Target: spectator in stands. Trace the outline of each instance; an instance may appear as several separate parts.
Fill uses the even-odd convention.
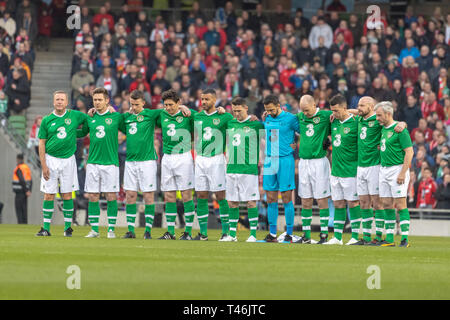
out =
[[[114,97],[117,93],[118,91],[118,87],[117,82],[115,78],[112,74],[111,68],[104,68],[103,70],[103,74],[98,78],[96,83],[96,87],[101,87],[105,88],[108,92],[110,97]]]
[[[27,144],[27,148],[30,149],[34,149],[34,150],[39,157],[39,149],[38,151],[39,144],[39,140],[38,136],[39,130],[43,116],[39,115],[37,116],[36,116],[33,124],[31,128]]]
[[[110,31],[114,30],[114,20],[111,14],[108,13],[106,8],[104,7],[106,6],[101,6],[98,13],[93,17],[92,22],[94,24],[100,25],[103,23],[103,19],[106,19],[107,21],[107,25]]]
[[[434,195],[437,190],[437,185],[432,176],[432,172],[430,168],[425,168],[422,173],[422,177],[418,187],[416,207],[419,208],[435,208],[436,204],[436,199]]]
[[[8,11],[6,11],[3,16],[4,17],[0,18],[0,27],[1,27],[6,30],[7,34],[12,38],[13,38],[16,32],[16,21],[11,17],[11,13]]]
[[[20,28],[22,28],[26,31],[30,41],[33,43],[35,42],[38,33],[38,29],[36,17],[31,14],[30,10],[25,10],[23,14],[23,19],[18,21]]]
[[[0,90],[0,114],[2,114],[6,116],[8,115],[8,97],[3,90]]]
[[[47,10],[43,9],[42,12],[38,22],[38,33],[37,46],[38,50],[42,50],[48,51],[49,49],[50,39],[53,22],[53,20],[52,16],[48,14]]]
[[[429,128],[428,125],[427,121],[424,119],[422,118],[419,120],[418,127],[411,131],[411,138],[414,143],[415,139],[415,132],[420,131],[423,135],[426,142],[428,142],[432,140],[432,129]]]
[[[84,93],[83,85],[89,85],[94,82],[94,78],[91,72],[90,73],[86,66],[81,66],[80,70],[73,75],[71,81],[72,93],[72,97],[75,101],[79,95]]]
[[[438,186],[436,191],[434,195],[435,199],[437,200],[436,209],[450,209],[450,173],[446,173],[443,177],[443,182]]]
[[[445,67],[441,67],[439,73],[438,77],[436,77],[432,84],[432,89],[436,94],[437,92],[437,99],[440,100],[443,98],[445,89],[446,89],[450,88],[450,84],[448,80],[447,70]]]
[[[421,106],[422,113],[424,118],[427,118],[431,115],[435,113],[441,121],[445,119],[444,108],[440,105],[436,99],[436,94],[433,92],[431,92],[425,96]]]
[[[8,73],[9,65],[9,59],[8,55],[4,53],[4,47],[3,42],[0,42],[0,72],[2,75],[6,75]]]
[[[29,107],[30,93],[30,85],[26,77],[24,69],[14,69],[12,73],[12,80],[7,86],[5,91],[9,98],[9,102],[8,109],[10,114],[22,114],[24,110]]]
[[[420,50],[420,55],[419,57],[415,59],[417,63],[419,68],[419,72],[425,71],[429,70],[432,66],[433,61],[432,56],[430,52],[429,46],[425,45],[423,45]]]
[[[333,32],[331,28],[325,21],[324,17],[320,16],[318,19],[317,23],[314,27],[313,26],[309,35],[309,40],[310,46],[313,50],[317,48],[319,45],[319,38],[321,35],[324,39],[324,45],[326,48],[330,48],[333,42]]]
[[[401,72],[402,78],[403,83],[405,83],[409,80],[413,83],[417,82],[419,74],[419,68],[417,64],[412,56],[406,56],[403,60]]]
[[[340,0],[334,0],[327,6],[326,10],[329,11],[342,12],[346,12],[347,10],[345,6],[345,5],[342,4]]]
[[[416,97],[413,95],[408,95],[406,99],[407,102],[405,107],[399,106],[401,107],[401,111],[400,115],[399,120],[404,121],[406,122],[409,132],[411,132],[418,127],[419,123],[419,121],[422,117],[422,115],[421,108],[418,106]]]

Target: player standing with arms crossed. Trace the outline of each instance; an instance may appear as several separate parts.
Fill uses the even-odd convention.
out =
[[[230,220],[230,235],[221,241],[237,241],[236,230],[239,217],[239,202],[246,202],[248,210],[248,216],[250,227],[250,235],[246,242],[256,242],[256,231],[258,223],[258,210],[256,206],[256,201],[260,200],[258,175],[259,149],[260,130],[265,129],[260,121],[252,121],[250,115],[248,115],[248,108],[243,98],[235,97],[232,101],[232,109],[235,118],[228,122],[227,137],[227,155],[228,161],[226,179],[226,198],[229,202]]]
[[[278,192],[281,192],[282,200],[284,204],[286,224],[286,235],[284,241],[292,242],[292,238],[295,212],[292,200],[292,192],[295,188],[295,162],[293,154],[294,150],[293,146],[295,137],[295,132],[299,132],[298,120],[296,116],[287,112],[282,110],[280,104],[278,97],[274,95],[268,95],[263,102],[266,116],[264,121],[266,144],[266,155],[264,163],[263,182],[263,188],[267,193],[268,210],[269,232],[265,239],[266,242],[277,242],[278,196]]]
[[[209,192],[214,192],[219,205],[219,209],[222,228],[222,235],[219,241],[223,241],[228,236],[229,228],[229,209],[227,200],[225,199],[226,181],[226,160],[224,155],[224,151],[226,142],[226,130],[228,122],[234,118],[230,113],[219,113],[215,106],[216,100],[216,92],[212,89],[206,89],[201,95],[201,101],[203,110],[193,116],[194,122],[194,137],[196,154],[195,165],[195,189],[197,196],[197,215],[200,227],[200,232],[193,240],[208,240],[207,230],[209,210],[208,205]]]
[[[381,246],[395,246],[394,239],[394,232],[396,220],[395,207],[399,213],[401,231],[402,235],[400,247],[409,247],[408,237],[410,221],[410,217],[406,201],[407,191],[410,178],[409,173],[409,169],[414,153],[410,136],[407,129],[399,133],[394,130],[397,122],[393,120],[393,114],[394,110],[391,102],[380,102],[375,107],[377,121],[383,126],[381,134],[380,146],[381,164],[379,179],[380,198],[383,203],[385,214],[385,221],[386,237],[385,241],[381,242]]]
[[[39,155],[42,168],[41,188],[41,192],[44,192],[43,211],[43,226],[36,236],[50,236],[50,227],[54,209],[54,204],[55,194],[60,192],[63,200],[63,209],[65,225],[64,228],[64,236],[71,237],[73,231],[71,227],[73,211],[73,205],[72,192],[79,190],[76,161],[74,155],[76,148],[77,129],[80,125],[87,126],[87,115],[81,112],[74,110],[67,110],[68,102],[68,95],[63,91],[55,91],[53,94],[54,111],[43,118],[39,132]]]
[[[120,187],[119,176],[118,141],[118,134],[119,130],[124,132],[125,128],[123,120],[123,115],[117,112],[112,112],[108,109],[109,97],[107,90],[103,88],[97,88],[92,93],[94,106],[96,111],[94,115],[88,119],[88,126],[83,128],[83,134],[86,135],[89,131],[90,137],[90,141],[89,152],[86,169],[86,173],[85,192],[89,194],[89,200],[88,211],[89,219],[92,229],[86,237],[91,238],[100,237],[99,226],[100,208],[99,203],[100,193],[104,193],[107,201],[108,231],[107,238],[116,238],[114,231],[117,217],[118,208],[117,203],[117,193]]]
[[[314,198],[317,201],[319,208],[321,232],[318,244],[322,244],[326,242],[328,238],[328,228],[329,214],[328,199],[330,196],[330,164],[327,158],[327,153],[330,131],[330,118],[333,111],[321,110],[316,106],[314,98],[309,95],[304,95],[300,100],[300,108],[301,112],[297,114],[300,130],[300,140],[298,169],[299,181],[299,189],[298,193],[301,198],[302,204],[302,229],[305,234],[295,243],[300,243],[311,244],[311,231],[312,209]]]

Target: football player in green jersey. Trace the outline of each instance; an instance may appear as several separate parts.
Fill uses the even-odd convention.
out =
[[[230,234],[220,241],[237,241],[236,232],[237,225],[239,218],[239,202],[246,202],[248,210],[248,218],[250,226],[250,235],[246,242],[256,242],[256,231],[258,223],[258,210],[255,203],[260,200],[258,175],[259,151],[259,144],[260,132],[265,136],[264,125],[258,121],[251,121],[251,116],[248,115],[248,108],[243,98],[235,97],[232,101],[232,108],[235,119],[228,122],[227,128],[227,156],[228,160],[226,178],[226,198],[229,203],[230,220]]]
[[[398,210],[402,237],[400,247],[409,247],[408,236],[409,232],[410,218],[406,200],[408,186],[410,178],[409,175],[409,169],[414,153],[410,136],[407,129],[399,133],[394,130],[397,122],[393,120],[393,114],[394,110],[391,102],[386,101],[378,103],[375,107],[377,121],[383,126],[381,134],[380,147],[381,164],[379,180],[380,190],[379,195],[385,211],[385,219],[386,239],[381,244],[381,246],[395,246],[394,241],[394,232],[396,220],[395,208]]]
[[[157,165],[156,161],[157,157],[154,146],[154,134],[156,121],[159,116],[162,109],[144,109],[145,104],[144,93],[138,90],[134,90],[130,95],[130,112],[123,114],[125,124],[127,139],[127,154],[125,163],[124,178],[124,189],[126,193],[126,211],[128,231],[123,238],[135,238],[135,221],[137,209],[136,202],[138,190],[142,191],[145,205],[145,218],[146,224],[145,228],[144,239],[151,239],[151,229],[153,224],[155,212],[154,193],[157,189]]]
[[[361,216],[356,185],[356,181],[358,158],[358,121],[356,116],[348,112],[346,98],[339,94],[330,99],[330,107],[333,112],[334,120],[331,125],[332,147],[332,167],[330,180],[331,188],[331,196],[335,207],[334,224],[334,237],[324,244],[332,245],[335,244],[343,245],[342,234],[345,223],[347,210],[347,204],[349,208],[352,233],[351,240],[345,244],[349,245],[356,244],[358,240]]]
[[[379,182],[380,160],[380,142],[382,127],[376,119],[376,115],[374,109],[376,102],[372,97],[366,96],[359,99],[357,111],[359,116],[358,135],[358,158],[357,181],[357,190],[360,201],[363,232],[364,237],[360,241],[360,245],[379,245],[382,239],[384,228],[384,210],[381,202],[379,199]],[[376,234],[375,238],[371,241],[371,235],[373,216],[372,206],[375,211],[375,220]],[[400,132],[405,129],[406,125],[404,122],[399,122],[395,127],[395,132]]]
[[[212,89],[205,89],[201,95],[202,111],[194,115],[194,137],[196,154],[195,163],[195,189],[197,196],[197,216],[200,227],[200,232],[193,240],[208,240],[207,230],[209,210],[208,203],[209,193],[213,192],[219,205],[219,210],[222,227],[222,235],[219,241],[223,241],[228,235],[229,229],[228,204],[225,198],[226,182],[226,160],[224,155],[226,139],[226,130],[228,122],[234,118],[230,113],[219,113],[215,106],[216,102],[216,92]]]
[[[191,233],[195,207],[192,199],[192,193],[194,186],[194,165],[191,152],[192,146],[193,115],[188,117],[183,115],[179,107],[180,99],[179,95],[172,89],[162,93],[162,99],[164,103],[164,109],[160,114],[157,125],[161,127],[163,140],[163,156],[161,162],[161,189],[164,193],[165,205],[165,212],[168,230],[160,239],[175,240],[175,222],[177,214],[176,197],[177,190],[181,191],[182,199],[184,204],[186,224],[186,228],[179,240],[191,240]]]
[[[41,191],[44,192],[43,211],[43,226],[36,236],[50,236],[50,228],[54,207],[54,202],[55,194],[60,192],[63,200],[63,210],[65,225],[64,236],[71,237],[73,231],[71,227],[73,211],[73,205],[72,192],[79,189],[76,160],[74,155],[76,148],[77,129],[80,125],[87,126],[87,117],[84,113],[73,110],[67,110],[68,102],[68,95],[63,91],[56,91],[53,95],[53,100],[54,108],[53,112],[43,118],[39,132],[39,155],[42,168],[41,187]]]
[[[89,200],[88,211],[89,219],[92,229],[86,237],[90,238],[99,237],[99,226],[100,208],[99,203],[100,193],[104,193],[107,201],[108,231],[107,238],[115,238],[114,232],[117,216],[118,209],[117,202],[117,193],[119,189],[118,131],[124,132],[125,128],[122,114],[115,112],[113,113],[108,109],[109,97],[107,90],[103,88],[97,88],[92,92],[94,106],[97,112],[88,121],[88,128],[82,133],[90,135],[90,141],[89,154],[86,169],[86,175],[85,192],[89,194]]]
[[[330,118],[333,112],[326,110],[320,110],[316,105],[314,98],[309,95],[304,95],[300,100],[300,106],[301,112],[297,114],[299,121],[300,131],[299,160],[298,165],[299,187],[298,193],[301,198],[302,206],[302,225],[303,235],[297,243],[311,244],[311,231],[312,209],[314,198],[317,201],[319,208],[321,232],[318,244],[326,243],[328,239],[328,231],[329,211],[328,200],[330,196],[330,164],[327,158],[327,153],[330,131]]]

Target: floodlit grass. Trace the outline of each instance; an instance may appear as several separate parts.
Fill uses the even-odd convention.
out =
[[[450,238],[426,237],[410,237],[411,248],[392,248],[349,246],[331,246],[261,243],[245,243],[249,233],[245,231],[238,232],[239,243],[219,243],[220,230],[209,230],[209,241],[182,241],[156,240],[165,230],[155,228],[152,232],[153,240],[142,240],[144,228],[136,229],[137,239],[119,239],[126,232],[126,228],[116,228],[117,239],[106,239],[106,228],[101,228],[101,239],[85,239],[89,227],[75,227],[73,238],[63,238],[63,226],[52,226],[52,237],[34,237],[40,226],[0,225],[0,299],[225,299],[450,299]],[[65,284],[70,276],[66,271],[70,265],[78,265],[81,271],[81,290],[69,290]],[[367,280],[372,274],[367,273],[367,268],[372,265],[380,266],[380,289],[368,290]],[[262,231],[257,233],[260,240],[265,237]],[[181,235],[181,230],[176,230],[177,238]],[[348,240],[349,235],[344,235],[344,241]],[[397,246],[400,239],[396,238]]]

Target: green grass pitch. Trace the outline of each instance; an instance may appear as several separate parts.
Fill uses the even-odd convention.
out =
[[[155,228],[152,232],[153,240],[142,240],[143,229],[136,229],[137,239],[106,239],[106,228],[100,228],[102,238],[85,239],[89,227],[75,227],[73,238],[63,238],[63,226],[53,226],[51,230],[52,236],[44,238],[35,237],[39,226],[0,225],[0,299],[222,299],[226,300],[245,299],[450,299],[450,238],[426,237],[410,237],[411,248],[393,248],[346,246],[329,246],[263,243],[245,243],[249,231],[238,231],[239,243],[223,243],[217,241],[220,230],[209,230],[209,242],[156,240],[165,230]],[[68,278],[67,267],[76,264],[81,270],[81,289],[70,290],[65,286]],[[380,289],[368,289],[366,280],[374,274],[366,272],[369,265],[377,265],[380,269]],[[126,228],[117,228],[116,234],[119,238],[126,232]],[[266,233],[258,230],[258,238],[262,239]],[[182,230],[176,230],[177,239]],[[346,234],[343,241],[349,240]],[[396,237],[397,246],[400,239]]]

